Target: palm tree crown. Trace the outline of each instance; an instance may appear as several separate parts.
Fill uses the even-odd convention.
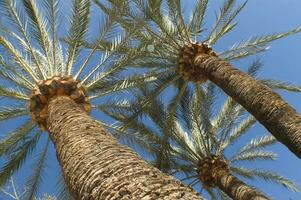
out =
[[[135,30],[132,34],[134,40],[140,45],[145,47],[140,49],[141,59],[137,59],[133,66],[137,67],[148,68],[151,74],[160,78],[160,83],[156,91],[158,94],[171,84],[181,81],[183,90],[190,82],[197,86],[203,82],[201,74],[192,66],[184,67],[185,62],[183,60],[189,60],[189,51],[204,51],[204,53],[217,56],[222,59],[228,61],[234,61],[254,55],[268,50],[268,45],[273,41],[300,32],[301,28],[297,28],[284,33],[274,34],[262,36],[254,36],[244,41],[239,41],[228,49],[223,50],[219,52],[214,52],[213,47],[220,41],[222,37],[229,33],[237,26],[237,22],[234,21],[236,17],[243,9],[247,3],[246,1],[236,7],[236,0],[226,0],[220,9],[216,19],[211,28],[205,27],[205,18],[208,7],[208,0],[194,1],[195,5],[194,8],[189,15],[184,14],[182,6],[184,3],[179,0],[170,0],[166,1],[158,0],[153,1],[149,0],[129,0],[125,1],[121,4],[117,1],[111,0],[106,3],[96,0],[94,0],[95,4],[109,16],[114,17],[121,27],[128,32]],[[280,83],[274,84],[273,80],[267,80],[263,82],[275,88],[280,87],[287,87]],[[91,48],[91,44],[85,43],[84,45]],[[185,16],[190,16],[187,20]]]
[[[275,160],[277,156],[275,153],[264,149],[276,143],[276,139],[272,136],[260,136],[250,140],[241,147],[235,145],[242,136],[248,132],[257,121],[253,116],[247,113],[245,109],[234,101],[229,97],[220,96],[220,91],[211,83],[205,83],[197,89],[198,93],[194,93],[192,87],[187,87],[183,93],[175,116],[171,116],[169,109],[172,105],[167,105],[159,99],[156,99],[146,107],[141,102],[153,92],[155,86],[147,87],[143,87],[136,92],[136,99],[131,101],[125,100],[118,103],[114,102],[110,107],[99,105],[99,109],[118,121],[111,128],[115,131],[117,135],[133,146],[137,145],[148,153],[150,153],[154,159],[148,160],[156,167],[165,172],[175,175],[192,186],[200,184],[211,196],[213,200],[219,197],[223,199],[230,199],[223,192],[217,189],[210,178],[215,169],[223,168],[232,174],[237,175],[247,180],[252,180],[258,178],[281,185],[293,191],[299,191],[294,183],[286,178],[274,172],[267,169],[256,168],[250,169],[248,163],[264,160]],[[249,71],[255,74],[262,64],[257,61],[250,66]],[[220,109],[215,111],[219,105]]]
[[[266,80],[263,82],[257,82],[249,76],[232,67],[230,63],[268,50],[268,45],[273,41],[301,31],[301,29],[297,28],[287,32],[262,36],[254,36],[244,41],[239,41],[231,47],[218,52],[214,51],[215,45],[219,43],[223,37],[231,32],[237,26],[237,22],[234,21],[236,17],[243,9],[247,5],[247,0],[237,5],[237,1],[233,0],[225,0],[222,5],[212,26],[208,28],[208,22],[205,23],[208,9],[209,0],[200,0],[194,1],[193,9],[189,15],[183,13],[183,4],[188,1],[172,0],[132,0],[124,1],[122,5],[118,1],[112,0],[105,3],[98,0],[94,0],[97,6],[101,9],[109,16],[114,16],[122,28],[129,32],[128,27],[135,27],[135,32],[133,32],[133,36],[136,43],[144,47],[140,53],[144,57],[136,60],[134,66],[144,69],[159,80],[156,88],[150,98],[144,101],[147,104],[160,93],[171,85],[182,85],[174,97],[173,101],[177,100],[170,109],[170,112],[174,112],[182,97],[183,92],[188,85],[193,85],[196,91],[199,84],[203,83],[209,79],[224,90],[229,95],[242,105],[251,113],[280,141],[299,157],[300,155],[299,141],[293,138],[299,138],[300,129],[300,115],[279,96],[270,90],[266,85],[275,88],[283,87],[290,88],[281,83],[275,84],[274,80]],[[260,100],[259,91],[261,91],[267,94]],[[281,112],[281,116],[275,107],[279,110],[286,110],[287,116]],[[269,103],[269,97],[273,96],[273,103]],[[288,124],[294,124],[294,129],[290,129]],[[262,107],[262,99],[267,99]],[[88,47],[92,44],[84,44]],[[248,85],[248,89],[244,90]],[[279,105],[283,105],[280,109]]]

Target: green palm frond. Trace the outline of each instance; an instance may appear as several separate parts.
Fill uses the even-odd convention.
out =
[[[27,77],[23,75],[21,71],[19,71],[12,66],[7,63],[1,58],[0,63],[0,77],[11,82],[13,84],[20,87],[26,90],[35,88],[34,87],[34,85],[29,81]]]
[[[14,88],[9,88],[2,86],[0,86],[0,96],[2,97],[6,97],[10,98],[24,101],[25,100],[29,100],[28,94],[27,96],[25,93],[20,89],[22,88],[12,89]]]
[[[218,200],[218,198],[216,192],[215,193],[214,189],[211,188],[207,190],[207,191],[210,196],[212,200]]]
[[[226,0],[216,20],[215,24],[211,30],[211,31],[207,40],[208,44],[211,45],[215,44],[218,40],[222,38],[222,36],[231,31],[237,24],[238,23],[232,22],[245,6],[249,0],[245,1],[234,10],[234,8],[236,1],[234,0]]]
[[[4,185],[15,172],[23,165],[26,160],[27,157],[31,155],[31,154],[35,148],[41,134],[42,133],[36,133],[31,139],[24,143],[23,144],[21,148],[12,153],[9,157],[10,157],[6,163],[1,167],[0,172],[0,187]]]
[[[191,18],[188,25],[188,30],[196,37],[200,35],[202,31],[203,23],[205,14],[207,7],[208,1],[210,0],[198,0],[196,3],[195,8],[192,12],[191,14]]]
[[[2,121],[18,117],[28,114],[28,112],[26,108],[16,108],[4,107],[0,107],[0,121]]]
[[[254,151],[243,152],[238,154],[231,158],[230,159],[230,160],[232,163],[242,161],[247,161],[264,160],[274,160],[278,157],[277,156],[275,153],[266,151],[258,150],[252,150]]]
[[[46,166],[46,160],[48,149],[49,144],[50,140],[48,139],[45,146],[43,150],[39,153],[37,161],[34,168],[33,173],[26,182],[25,186],[27,189],[26,193],[24,195],[23,199],[25,200],[29,200],[33,199],[36,194],[38,190],[38,188],[42,181],[41,176]]]
[[[239,153],[241,153],[255,150],[256,149],[265,148],[263,147],[269,146],[276,143],[278,141],[272,136],[262,136],[262,137],[254,139],[253,139],[240,150]]]
[[[257,169],[248,169],[241,167],[232,166],[231,168],[231,172],[232,171],[236,174],[251,180],[257,178],[264,179],[262,180],[273,182],[283,186],[293,191],[298,192],[299,190],[298,186],[292,181],[274,172],[265,170]]]
[[[73,3],[74,6],[72,12],[71,26],[69,34],[68,39],[71,43],[69,43],[68,54],[68,58],[66,64],[66,74],[70,75],[71,73],[72,66],[79,53],[79,48],[83,40],[88,28],[89,17],[90,13],[90,1],[88,0],[76,0],[74,4]]]
[[[71,195],[67,186],[65,182],[61,171],[60,170],[58,181],[56,185],[57,185],[57,188],[58,194],[57,198],[61,200],[74,200],[74,199]]]
[[[21,141],[33,130],[36,125],[29,121],[27,121],[15,130],[7,135],[6,137],[0,140],[0,156],[2,156],[9,152],[13,149],[16,148],[17,144]]]
[[[301,31],[301,28],[297,28],[290,31],[288,31],[284,33],[274,34],[258,37],[252,37],[249,39],[245,41],[240,42],[232,46],[230,49],[223,52],[219,54],[220,57],[226,60],[235,60],[252,55],[265,51],[268,49],[268,44],[273,41],[276,40],[280,39],[299,32]]]
[[[257,122],[255,118],[252,116],[250,116],[245,119],[236,127],[232,130],[228,137],[221,141],[221,150],[223,150],[228,146],[237,140],[240,136],[244,134]]]
[[[2,45],[11,55],[16,63],[20,66],[22,70],[26,71],[27,74],[36,82],[38,82],[39,75],[36,75],[35,72],[35,68],[32,67],[34,66],[30,64],[28,60],[21,55],[20,51],[14,48],[13,44],[7,40],[7,39],[1,36],[0,37],[0,45]]]
[[[29,24],[33,26],[31,26],[30,30],[32,30],[32,34],[31,34],[39,44],[42,49],[46,59],[46,65],[51,66],[50,55],[51,43],[51,39],[49,38],[48,31],[46,25],[46,21],[42,15],[40,14],[35,1],[31,0],[23,0],[23,2],[26,12],[29,17],[30,21]],[[45,70],[46,69],[43,70],[41,65],[39,61],[36,63],[39,71],[45,79],[48,75],[53,73],[53,72]],[[53,69],[50,66],[49,70]]]
[[[262,83],[268,86],[273,89],[278,90],[282,90],[294,92],[301,92],[301,86],[294,85],[290,83],[288,83],[281,81],[270,79],[264,79],[260,81],[262,82]]]

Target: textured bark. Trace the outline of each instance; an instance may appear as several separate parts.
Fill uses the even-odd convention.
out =
[[[197,193],[190,188],[184,185],[170,176],[162,173],[157,169],[149,165],[130,149],[119,144],[116,139],[106,132],[96,120],[94,120],[78,107],[76,103],[68,97],[60,96],[51,100],[48,108],[47,127],[51,138],[55,145],[58,159],[62,169],[65,180],[71,192],[77,200],[102,200],[106,199],[131,200],[183,199],[192,200],[202,199]]]
[[[297,156],[301,159],[301,116],[287,103],[277,94],[268,87],[260,83],[250,76],[233,67],[227,62],[215,57],[200,55],[195,58],[195,64],[199,66],[204,72],[208,79],[215,83],[217,85],[225,92],[252,114],[276,139],[285,145]]]
[[[230,197],[235,200],[270,200],[261,193],[250,187],[243,182],[238,179],[234,176],[228,173],[221,173],[219,177],[218,175],[215,180],[215,183],[218,187],[220,189]]]

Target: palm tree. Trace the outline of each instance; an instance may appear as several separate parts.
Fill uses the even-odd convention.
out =
[[[272,171],[263,169],[249,169],[244,166],[245,163],[266,160],[275,160],[277,155],[274,153],[264,149],[276,143],[277,140],[272,136],[262,136],[252,139],[244,144],[239,148],[235,145],[242,136],[247,133],[256,122],[256,119],[245,111],[240,105],[231,101],[231,98],[226,99],[222,104],[218,103],[223,97],[218,96],[219,93],[212,83],[206,83],[198,88],[201,93],[193,93],[192,88],[188,86],[184,91],[176,117],[169,116],[168,107],[160,99],[156,99],[153,103],[146,107],[140,103],[145,98],[151,94],[153,88],[142,88],[136,93],[137,99],[130,101],[125,100],[118,103],[114,102],[111,106],[99,105],[98,108],[112,117],[117,121],[112,128],[122,138],[134,146],[137,145],[151,155],[154,159],[149,160],[153,165],[163,171],[174,175],[184,181],[188,182],[191,187],[201,183],[203,189],[207,191],[212,199],[229,199],[229,197],[240,200],[263,199],[269,199],[264,194],[256,190],[238,178],[239,177],[251,180],[258,178],[281,185],[293,191],[299,191],[294,183],[286,178]],[[137,111],[143,109],[144,113],[137,118],[136,115]],[[172,118],[172,122],[168,124],[164,122]],[[215,112],[213,111],[221,104],[221,108]]]
[[[129,32],[128,27],[136,27],[134,36],[139,43],[145,46],[144,57],[134,65],[144,68],[148,67],[153,74],[155,70],[162,81],[162,82],[153,96],[159,93],[166,87],[180,79],[183,80],[182,92],[188,83],[192,83],[198,85],[208,80],[218,85],[221,89],[244,107],[278,140],[285,145],[297,156],[301,158],[301,116],[277,94],[264,84],[257,81],[250,76],[233,67],[230,63],[237,60],[259,53],[266,51],[269,43],[273,41],[301,31],[301,29],[297,28],[284,33],[268,35],[260,37],[252,37],[245,41],[239,41],[230,48],[219,52],[215,52],[212,47],[218,43],[222,37],[230,32],[235,28],[237,24],[234,19],[246,5],[247,0],[236,7],[236,0],[225,0],[211,29],[204,28],[204,23],[209,0],[198,0],[194,1],[194,8],[190,14],[190,18],[186,19],[182,9],[183,2],[179,0],[130,0],[126,1],[122,4],[115,0],[109,0],[110,3],[104,3],[98,0],[93,0],[97,5],[110,16],[115,16],[122,27]],[[133,6],[125,6],[131,2]],[[86,46],[90,46],[89,42]]]
[[[41,1],[29,0],[16,1],[12,0],[1,0],[0,4],[1,8],[1,17],[5,18],[0,30],[0,43],[1,49],[4,53],[0,61],[0,74],[1,80],[0,93],[2,106],[0,112],[0,120],[4,122],[11,120],[16,124],[21,124],[13,131],[7,134],[0,142],[0,157],[6,161],[0,169],[0,186],[4,185],[9,179],[23,164],[33,152],[43,147],[38,156],[32,175],[28,179],[26,186],[28,190],[22,199],[32,199],[41,183],[41,175],[45,169],[47,153],[49,149],[50,140],[54,143],[58,160],[62,168],[62,172],[68,188],[75,199],[155,199],[161,198],[168,199],[202,199],[198,194],[178,181],[149,165],[130,149],[119,144],[116,139],[105,130],[102,124],[89,116],[93,102],[97,103],[98,99],[108,94],[138,85],[145,81],[144,78],[133,76],[124,79],[125,67],[130,64],[137,55],[137,49],[131,49],[128,55],[121,55],[115,50],[127,46],[128,42],[128,35],[122,33],[116,36],[115,22],[108,18],[104,18],[96,40],[97,46],[103,45],[104,51],[100,52],[95,48],[91,51],[85,51],[80,49],[83,40],[87,38],[90,14],[90,0],[78,0],[72,1],[71,10],[64,8],[63,1],[51,0],[45,0]],[[69,45],[60,42],[59,37],[68,37]],[[65,24],[58,25],[64,21],[62,14],[65,19],[71,19]],[[63,33],[63,26],[68,28],[68,34]],[[42,133],[47,130],[47,136]]]

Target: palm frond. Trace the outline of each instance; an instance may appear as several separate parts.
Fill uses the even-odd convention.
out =
[[[39,62],[36,53],[36,51],[32,46],[30,42],[30,37],[27,32],[27,28],[25,20],[25,18],[17,7],[16,4],[15,0],[2,0],[4,1],[0,1],[1,7],[5,9],[4,15],[8,17],[8,18],[21,34],[23,36],[24,40],[24,45],[28,48],[31,55],[33,59],[35,64],[38,65]],[[33,71],[30,70],[28,71],[25,69],[33,79],[36,83],[42,74],[41,73],[37,74],[33,74]],[[15,52],[9,48],[11,47],[10,44],[5,44],[9,46],[8,50],[13,51],[14,58],[15,57],[14,52],[15,54],[19,52]],[[23,66],[21,62],[21,64],[22,69],[24,64],[23,62]],[[20,62],[22,61],[16,61],[18,62],[16,63]]]
[[[38,82],[38,77],[35,72],[35,69],[31,66],[33,65],[26,60],[18,50],[13,47],[13,44],[6,39],[4,37],[0,36],[0,45],[4,46],[7,51],[13,56],[14,60],[22,69],[26,71],[29,76],[36,82]]]
[[[13,153],[5,164],[1,167],[0,172],[0,187],[4,185],[9,179],[24,163],[27,157],[32,154],[33,149],[35,149],[36,145],[41,134],[42,133],[36,133],[35,136],[28,141],[23,144],[22,148]]]
[[[37,67],[39,71],[45,79],[48,76],[52,76],[53,74],[53,67],[50,60],[50,56],[51,42],[46,25],[46,21],[42,16],[40,13],[35,1],[33,0],[23,0],[23,2],[26,12],[29,17],[31,26],[32,34],[32,35],[36,40],[39,44],[43,50],[47,61],[48,68],[42,67],[40,62],[37,63]],[[48,74],[48,70],[49,68],[49,72]]]
[[[50,23],[50,33],[52,38],[51,39],[50,47],[52,52],[50,52],[51,59],[52,61],[51,65],[53,69],[53,74],[56,75],[58,74],[58,67],[57,65],[59,64],[57,60],[58,49],[57,49],[59,45],[58,46],[57,32],[58,28],[58,24],[59,6],[59,1],[57,0],[45,0],[44,3],[45,11],[47,14],[46,13],[46,18],[48,22],[49,25]]]
[[[22,89],[29,90],[33,89],[34,87],[34,85],[29,81],[27,77],[26,77],[19,71],[18,71],[11,66],[6,63],[2,60],[0,60],[0,66],[1,64],[0,71],[0,77],[11,82],[13,84],[17,86],[22,87]]]
[[[146,84],[150,82],[153,82],[155,78],[151,75],[150,77],[144,77],[139,75],[139,76],[129,78],[129,79],[120,80],[116,80],[108,81],[103,84],[101,84],[101,87],[106,86],[102,91],[95,94],[95,95],[90,97],[90,99],[97,98],[101,96],[106,96],[104,95],[110,94],[132,88],[136,88],[143,84]],[[94,90],[98,91],[97,90],[97,86],[94,85],[93,91]],[[90,89],[89,86],[88,89]]]
[[[168,0],[167,2],[169,9],[171,18],[172,18],[177,28],[178,35],[181,35],[181,38],[184,40],[182,41],[190,42],[190,35],[186,26],[185,20],[183,14],[181,3],[181,1],[179,0]]]
[[[0,107],[0,121],[3,121],[14,118],[28,114],[28,112],[26,108],[18,108],[4,107]]]
[[[110,127],[109,127],[112,132],[118,139],[123,141],[125,143],[134,148],[138,146],[151,155],[155,155],[158,149],[158,147],[161,142],[161,141],[160,137],[156,135],[154,131],[149,127],[148,127],[141,123],[137,122],[132,122],[131,124],[127,124],[127,129],[126,129],[122,126],[117,124]]]
[[[278,141],[272,136],[263,136],[255,139],[253,139],[248,143],[240,150],[239,149],[238,154],[245,152],[252,151],[257,149],[264,148],[271,145],[276,143]]]
[[[257,59],[255,60],[254,60],[248,68],[247,73],[253,77],[256,77],[258,73],[259,70],[263,67],[263,63],[258,59]]]
[[[177,118],[185,123],[186,128],[189,129],[192,127],[190,117],[191,112],[190,107],[191,109],[190,103],[191,103],[190,99],[192,99],[192,92],[190,88],[188,87],[187,87],[184,92],[182,96],[181,101],[179,103],[179,107],[177,113]]]
[[[110,61],[111,58],[114,58],[115,50],[124,46],[128,42],[129,38],[124,36],[116,36],[111,44],[111,49],[106,50],[103,55],[102,54],[101,60],[98,65],[92,68],[92,69],[87,76],[86,74],[85,77],[82,81],[82,83],[84,83],[102,67],[103,67],[106,62]],[[101,79],[110,75],[116,71],[118,71],[127,65],[131,63],[131,62],[137,55],[137,50],[135,49],[131,49],[126,56],[121,57],[111,66],[109,70],[108,70],[95,80],[95,79],[91,82],[94,83]],[[90,82],[89,87],[91,84]]]
[[[227,20],[227,18],[231,12],[234,6],[235,6],[236,0],[225,0],[221,8],[220,9],[219,13],[212,28],[211,29],[210,34],[209,32],[207,40],[209,40],[211,35],[220,27],[222,26],[223,22]]]
[[[112,53],[115,53],[121,50],[128,47],[126,45],[131,36],[128,34],[121,35],[121,34],[117,35],[117,37],[115,33],[113,40],[112,38],[112,41],[106,41],[106,39],[111,30],[113,29],[115,24],[116,24],[115,21],[110,18],[106,16],[106,17],[103,18],[99,32],[100,32],[97,39],[92,46],[91,50],[89,54],[86,58],[82,65],[80,67],[77,73],[74,77],[76,79],[80,76],[83,71],[87,66],[92,57],[98,49],[99,50],[103,51],[105,56],[101,59],[101,63],[105,63],[105,59],[106,60],[111,57]],[[88,74],[86,79],[88,79],[97,69],[94,68],[94,72],[93,70],[89,75]]]
[[[229,137],[226,137],[225,140],[221,141],[222,142],[220,146],[221,146],[221,148],[220,150],[222,151],[227,147],[234,142],[241,136],[247,132],[257,121],[256,120],[253,116],[250,116],[245,119],[233,130],[232,131],[229,135]]]
[[[294,85],[290,83],[280,81],[272,79],[263,79],[259,81],[271,88],[277,90],[283,90],[293,92],[301,92],[301,86]]]
[[[46,160],[48,149],[49,141],[50,143],[49,139],[48,139],[45,146],[43,150],[39,153],[37,161],[35,164],[36,165],[34,168],[33,173],[26,182],[25,186],[27,189],[25,194],[24,195],[23,199],[26,200],[32,200],[36,194],[38,190],[38,188],[42,181],[42,174],[45,168],[46,164]]]
[[[70,193],[68,187],[65,182],[61,171],[60,171],[58,180],[57,185],[58,196],[56,197],[60,200],[74,200],[74,199]]]
[[[232,22],[235,18],[241,11],[245,6],[247,4],[248,0],[245,1],[234,10],[232,12],[232,7],[234,6],[235,2],[236,1],[228,0],[230,1],[226,1],[217,20],[217,26],[215,27],[214,28],[210,35],[208,39],[208,44],[211,45],[215,44],[215,43],[227,33],[231,31],[237,24],[236,22],[232,23]]]
[[[249,39],[245,41],[240,42],[232,46],[230,49],[223,52],[219,54],[220,57],[226,60],[234,60],[239,59],[265,51],[268,49],[268,44],[273,41],[276,40],[286,37],[293,34],[299,33],[301,30],[301,28],[297,28],[283,33],[267,35],[259,37],[252,37]]]
[[[230,97],[228,97],[222,106],[222,107],[218,113],[212,120],[212,124],[213,128],[212,132],[217,132],[218,129],[220,129],[220,127],[223,127],[224,121],[230,117],[235,109],[237,108],[238,104]]]
[[[300,191],[299,190],[298,186],[292,181],[280,175],[275,172],[258,169],[248,169],[241,167],[233,166],[229,169],[236,174],[251,180],[255,178],[258,178],[281,185],[290,190],[296,192]]]
[[[71,74],[72,67],[79,53],[79,48],[81,45],[82,41],[83,41],[88,28],[89,17],[90,13],[90,1],[88,0],[75,0],[73,4],[74,6],[72,10],[71,28],[70,29],[68,39],[70,41],[68,51],[68,56],[67,60],[66,67],[67,68],[65,73],[69,75]]]
[[[275,160],[277,158],[277,154],[276,154],[272,152],[265,151],[259,150],[252,150],[254,151],[249,151],[234,155],[233,157],[229,159],[231,162],[232,163],[243,161],[248,161],[265,160]]]
[[[195,37],[199,35],[201,32],[202,31],[201,28],[203,25],[204,18],[208,3],[209,0],[197,0],[196,3],[194,10],[193,10],[191,15],[192,15],[190,20],[188,24],[188,30],[192,33],[193,33]]]
[[[188,83],[189,82],[186,82],[182,84],[181,85],[178,91],[177,91],[175,96],[173,97],[168,106],[168,116],[166,120],[166,126],[164,127],[168,127],[169,130],[170,125],[171,127],[173,122],[176,114],[177,107],[180,102],[187,87]],[[158,106],[157,104],[156,106]]]
[[[191,139],[191,138],[188,132],[184,131],[179,123],[180,122],[175,122],[175,124],[173,128],[173,132],[172,136],[175,141],[177,145],[178,146],[172,145],[171,145],[174,155],[181,158],[181,159],[185,160],[187,159],[193,162],[193,163],[197,162],[202,155],[199,154],[199,152],[198,148],[202,148],[203,147],[194,145],[196,141],[196,140]]]
[[[16,90],[11,88],[7,88],[3,86],[0,85],[0,97],[5,97],[19,100],[23,100],[24,102],[24,100],[28,101],[29,99],[28,95],[21,90],[22,89],[18,89]]]
[[[27,121],[19,127],[14,131],[9,134],[4,138],[0,140],[0,156],[2,156],[13,148],[15,148],[19,142],[25,138],[33,129],[36,126],[31,121]]]

